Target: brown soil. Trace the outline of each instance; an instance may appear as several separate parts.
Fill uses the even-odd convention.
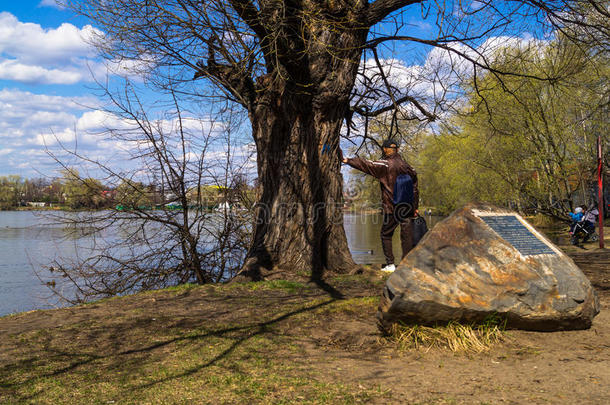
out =
[[[382,341],[382,351],[375,341],[378,335],[372,324],[373,312],[363,318],[329,324],[330,328],[325,331],[317,330],[319,346],[311,345],[306,353],[312,367],[323,367],[329,379],[377,385],[390,389],[393,403],[443,403],[572,404],[610,404],[610,250],[598,250],[590,243],[585,249],[567,247],[574,260],[588,277],[597,291],[601,305],[600,313],[589,330],[546,333],[521,331],[507,331],[505,342],[494,347],[489,352],[478,354],[455,354],[446,350],[416,350],[397,352],[387,347],[387,343]]]
[[[400,351],[378,333],[375,320],[376,303],[363,297],[378,297],[383,280],[374,274],[354,280],[338,279],[321,286],[309,285],[296,291],[288,289],[253,288],[249,285],[228,287],[199,287],[183,290],[148,293],[72,308],[27,313],[0,318],[0,402],[51,402],[35,388],[37,381],[51,376],[66,385],[66,375],[77,373],[97,361],[95,368],[104,373],[130,373],[123,365],[130,364],[134,371],[153,365],[177,350],[178,345],[203,340],[203,334],[195,335],[186,332],[209,328],[214,336],[231,336],[234,343],[209,362],[188,370],[198,378],[204,378],[207,367],[237,352],[239,346],[258,336],[274,335],[278,343],[265,356],[286,364],[296,365],[296,372],[322,383],[344,385],[350,389],[376,393],[360,398],[371,403],[416,403],[609,404],[610,398],[610,250],[599,251],[588,245],[587,250],[567,248],[574,259],[591,280],[601,299],[601,311],[590,330],[546,333],[507,330],[505,341],[495,346],[488,352],[476,354],[456,353],[441,349]],[[280,400],[270,394],[257,402],[275,402]],[[301,402],[298,389],[290,402]],[[195,402],[214,403],[210,398],[201,397]],[[55,365],[55,359],[61,359],[61,366]],[[173,398],[181,404],[184,399]]]

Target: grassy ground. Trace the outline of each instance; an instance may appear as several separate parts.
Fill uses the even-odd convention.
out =
[[[256,402],[288,403],[301,402],[327,403],[363,401],[386,394],[380,387],[365,387],[323,379],[303,358],[302,336],[309,330],[322,328],[334,318],[358,318],[375,311],[381,279],[373,281],[357,278],[334,280],[334,288],[340,288],[348,297],[335,291],[330,295],[318,286],[281,281],[212,287],[183,286],[179,288],[107,300],[75,308],[19,314],[0,319],[3,341],[0,345],[0,402],[65,403],[231,403]]]
[[[376,328],[375,315],[384,278],[380,272],[357,276],[332,278],[322,285],[283,281],[207,286],[188,286],[110,299],[78,307],[18,314],[0,318],[0,403],[66,404],[319,403],[412,403],[416,404],[495,403],[607,403],[610,383],[610,253],[589,247],[571,253],[598,290],[603,307],[590,330],[552,333],[506,331],[489,350],[453,350],[422,344],[415,348],[396,338],[385,339]],[[468,333],[460,330],[431,332],[435,334]],[[421,329],[402,333],[425,333]]]

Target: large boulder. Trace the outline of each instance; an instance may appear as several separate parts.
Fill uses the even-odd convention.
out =
[[[452,321],[480,323],[491,315],[505,319],[509,328],[547,331],[590,328],[593,319],[599,312],[599,302],[590,282],[572,260],[516,213],[487,205],[469,204],[435,226],[407,256],[387,280],[378,314],[381,328],[387,328],[394,322],[433,324],[440,324]]]

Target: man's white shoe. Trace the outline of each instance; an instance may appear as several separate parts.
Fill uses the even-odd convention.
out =
[[[388,264],[380,269],[383,271],[386,272],[394,272],[396,268],[394,264]]]

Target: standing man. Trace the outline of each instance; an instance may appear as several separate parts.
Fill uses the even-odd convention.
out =
[[[392,237],[395,229],[400,224],[400,233],[403,259],[412,248],[413,243],[412,218],[418,214],[418,205],[419,195],[416,171],[408,164],[403,159],[398,153],[398,143],[392,139],[387,139],[382,143],[383,154],[382,159],[375,161],[358,158],[346,158],[340,153],[341,161],[365,173],[373,176],[379,180],[382,194],[383,220],[381,231],[381,239],[386,265],[381,270],[391,272],[395,270],[394,259],[392,248]],[[413,181],[413,206],[406,207],[402,205],[395,206],[393,202],[394,187],[398,176],[407,173]]]

